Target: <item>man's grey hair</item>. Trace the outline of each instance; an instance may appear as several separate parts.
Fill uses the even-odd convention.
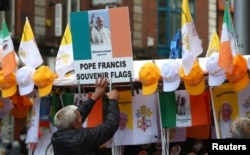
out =
[[[235,120],[234,121],[231,127],[230,131],[232,135],[232,138],[243,139],[250,139],[250,119],[245,117],[240,117]]]
[[[78,115],[74,112],[77,110],[77,106],[73,105],[68,105],[70,106],[67,106],[59,110],[56,114],[54,118],[54,122],[56,127],[57,127],[58,130],[64,130],[72,128],[72,125],[75,120],[76,120],[77,116]]]

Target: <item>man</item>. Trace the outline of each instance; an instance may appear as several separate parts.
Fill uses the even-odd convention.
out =
[[[108,84],[107,80],[102,78],[102,79],[96,81],[96,87],[94,92],[90,98],[86,101],[79,105],[78,107],[74,105],[67,106],[58,111],[55,116],[54,121],[57,128],[57,131],[52,135],[51,142],[53,146],[54,155],[94,155],[98,154],[98,147],[107,141],[112,138],[117,129],[119,125],[119,116],[118,97],[118,93],[115,89],[107,93],[106,94],[109,99],[109,105],[107,109],[107,115],[105,121],[101,124],[93,128],[83,128],[82,124],[85,120],[97,100],[104,95]]]
[[[190,115],[190,110],[186,102],[186,98],[184,97],[180,97],[180,95],[178,95],[177,100],[177,114],[180,115]]]
[[[113,138],[113,144],[116,145],[126,145],[131,144],[132,140],[132,131],[128,128],[126,126],[128,122],[128,117],[126,113],[124,112],[120,112],[120,120],[119,127],[115,134]]]
[[[231,133],[232,137],[232,138],[241,139],[250,139],[250,119],[245,117],[246,118],[242,118],[240,117],[233,121],[233,123],[231,125],[229,132]]]
[[[233,121],[232,121],[231,117],[232,113],[232,109],[231,104],[227,103],[229,102],[225,102],[221,105],[221,109],[220,112],[222,118],[220,120],[220,126],[221,134],[221,138],[230,138],[229,129]]]
[[[95,15],[93,12],[90,23],[90,28],[91,42],[95,44],[110,44],[111,42],[111,37],[110,30],[104,26],[104,18],[102,16],[98,16],[96,20],[96,25],[95,27],[93,23],[95,16]]]

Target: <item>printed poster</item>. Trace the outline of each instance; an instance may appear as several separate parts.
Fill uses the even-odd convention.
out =
[[[114,135],[111,140],[110,140],[105,143],[105,147],[119,146],[124,145],[137,145],[142,144],[157,143],[161,141],[159,137],[160,133],[159,126],[160,126],[159,121],[158,103],[157,98],[157,93],[152,94],[146,96],[142,95],[142,91],[138,89],[138,92],[134,91],[134,96],[132,96],[132,92],[130,91],[119,91],[119,95],[120,97],[118,102],[120,110],[120,120],[118,129]]]
[[[212,96],[211,95],[212,102],[214,121],[216,134],[217,138],[223,138],[221,139],[227,138],[231,138],[231,134],[229,131],[232,123],[236,118],[241,117],[246,117],[250,118],[250,97],[249,93],[250,89],[250,85],[249,84],[243,89],[238,92],[233,91],[232,87],[230,83],[226,83],[217,87],[211,88],[211,92]]]
[[[131,40],[131,35],[129,19],[129,13],[127,7],[121,7],[117,8],[106,9],[76,12],[72,12],[70,15],[71,20],[70,21],[72,36],[73,45],[74,63],[76,78],[82,84],[91,84],[95,83],[95,79],[102,77],[106,78],[112,81],[112,83],[121,82],[129,82],[130,78],[134,77],[133,66],[133,58]]]

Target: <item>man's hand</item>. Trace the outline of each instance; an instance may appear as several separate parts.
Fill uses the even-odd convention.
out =
[[[105,94],[107,86],[108,86],[108,82],[107,79],[103,78],[99,79],[96,80],[96,85],[95,92],[92,94],[91,99],[95,101],[99,98]]]
[[[93,13],[91,17],[90,25],[91,23],[92,25],[95,17],[95,13]]]
[[[119,98],[118,91],[116,90],[111,90],[110,92],[106,93],[106,94],[109,99],[113,99],[118,100]]]
[[[95,17],[95,13],[93,13],[91,18],[92,20],[93,21]]]

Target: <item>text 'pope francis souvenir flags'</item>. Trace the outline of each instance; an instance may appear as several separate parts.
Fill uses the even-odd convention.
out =
[[[96,79],[102,77],[112,79],[112,82],[129,82],[133,75],[133,62],[131,40],[131,35],[128,12],[128,7],[121,7],[117,8],[96,10],[77,12],[72,12],[70,15],[71,20],[70,22],[72,37],[74,61],[74,66],[77,80],[82,84],[94,83]]]

